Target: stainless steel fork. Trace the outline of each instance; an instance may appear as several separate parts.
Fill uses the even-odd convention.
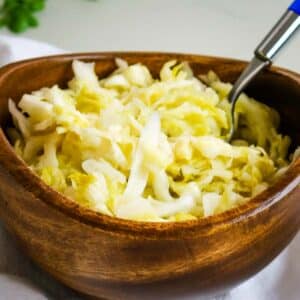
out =
[[[237,126],[235,120],[235,109],[236,103],[240,94],[244,90],[254,77],[264,69],[272,64],[272,59],[300,26],[300,0],[296,0],[290,5],[288,9],[254,51],[254,56],[253,58],[235,83],[228,97],[231,104],[231,123],[230,132],[228,137],[228,141],[231,141]]]

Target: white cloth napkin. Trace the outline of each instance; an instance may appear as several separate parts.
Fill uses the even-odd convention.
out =
[[[7,233],[0,224],[0,300],[4,299],[15,300],[31,300],[58,299],[78,300],[82,299],[76,293],[63,286],[42,271],[29,261],[17,248]],[[225,295],[222,299],[231,300],[300,300],[300,235],[298,235],[291,244],[268,266],[258,274],[229,293]],[[10,62],[33,57],[61,53],[66,52],[50,45],[26,39],[4,36],[0,36],[0,66]],[[195,295],[188,299],[199,300],[199,296]]]

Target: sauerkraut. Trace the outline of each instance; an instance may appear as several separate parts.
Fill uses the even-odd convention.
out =
[[[230,105],[227,96],[232,86],[228,83],[224,83],[212,72],[198,79],[187,64],[169,60],[161,69],[159,79],[154,79],[147,67],[141,64],[128,65],[124,60],[116,59],[117,69],[108,77],[99,80],[94,70],[94,63],[73,62],[74,77],[65,89],[58,86],[44,88],[23,96],[18,104],[9,99],[9,108],[15,127],[7,130],[16,152],[45,183],[82,205],[91,209],[110,216],[141,221],[179,221],[196,219],[220,213],[244,203],[268,187],[288,165],[287,154],[291,138],[278,134],[279,116],[275,110],[242,94],[237,104],[236,116],[240,125],[235,138],[230,145],[226,140],[229,131]]]

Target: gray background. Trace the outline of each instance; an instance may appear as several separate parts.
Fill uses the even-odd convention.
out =
[[[292,0],[154,0],[48,0],[47,9],[40,14],[41,23],[39,28],[26,32],[23,36],[52,43],[61,48],[72,51],[138,50],[150,50],[198,53],[250,59],[253,49],[284,11]],[[300,71],[300,37],[297,37],[278,59],[277,64]]]

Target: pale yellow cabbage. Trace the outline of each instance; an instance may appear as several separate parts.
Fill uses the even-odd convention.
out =
[[[230,144],[225,141],[229,131],[229,117],[230,105],[226,99],[232,85],[221,82],[212,71],[200,81],[186,63],[167,62],[161,69],[160,79],[154,79],[146,66],[139,64],[129,66],[125,61],[117,59],[118,69],[106,78],[99,80],[94,71],[94,63],[73,62],[74,79],[70,82],[68,90],[57,87],[45,88],[23,96],[17,108],[13,101],[9,100],[9,109],[17,130],[9,130],[17,152],[44,181],[55,189],[87,207],[111,216],[142,221],[176,221],[191,220],[216,214],[244,203],[270,185],[277,174],[282,173],[288,164],[286,160],[290,139],[278,133],[279,117],[276,111],[242,94],[237,106],[237,117],[240,127],[235,140]]]

